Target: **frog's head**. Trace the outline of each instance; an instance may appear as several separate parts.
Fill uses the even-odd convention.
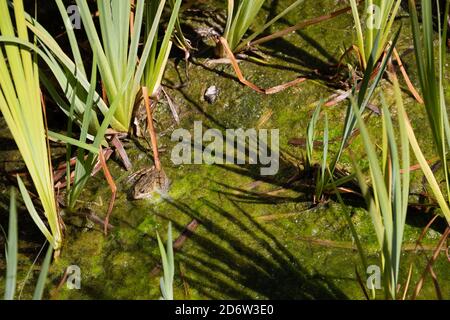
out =
[[[170,182],[163,170],[157,171],[154,167],[141,177],[135,185],[132,191],[132,195],[133,199],[149,199],[153,197],[156,193],[161,194],[165,194],[169,188]]]
[[[142,199],[147,199],[152,198],[154,191],[155,191],[151,183],[146,184],[142,184],[138,183],[134,186],[132,193],[133,199],[137,200]]]

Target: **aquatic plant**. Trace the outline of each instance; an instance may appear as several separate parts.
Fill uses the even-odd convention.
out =
[[[442,191],[441,187],[432,170],[420,147],[416,137],[410,120],[405,110],[403,108],[401,115],[405,123],[410,144],[415,156],[432,192],[433,193],[440,208],[449,225],[450,225],[450,208],[448,202]]]
[[[180,11],[178,11],[178,13],[175,24],[175,32],[174,34],[175,44],[181,49],[185,52],[185,58],[189,58],[190,52],[193,48],[191,45],[190,41],[186,38],[182,29],[181,24]],[[171,10],[174,10],[176,5],[176,0],[169,0],[169,5],[170,3]]]
[[[356,30],[358,54],[360,59],[361,67],[365,70],[371,56],[373,56],[370,62],[377,64],[388,44],[389,39],[394,21],[400,8],[401,0],[372,0],[364,1],[364,8],[366,15],[364,15],[366,22],[362,23],[358,8],[359,0],[350,0],[351,8]],[[372,51],[376,47],[375,53]]]
[[[352,180],[357,176],[352,174],[335,179],[331,173],[328,164],[329,138],[329,125],[327,113],[324,113],[324,125],[322,137],[322,142],[323,146],[321,160],[318,167],[314,168],[313,163],[313,159],[314,145],[316,133],[316,125],[321,113],[322,101],[321,101],[315,110],[309,124],[308,124],[306,137],[306,170],[308,170],[315,174],[314,179],[315,183],[314,202],[320,201],[326,187],[331,189],[336,196],[338,201],[344,210],[344,214],[343,216],[351,232],[354,241],[357,247],[364,271],[367,269],[367,258],[358,234],[351,218],[351,214],[347,209],[346,205],[337,186]]]
[[[172,228],[171,223],[169,223],[167,235],[167,240],[166,249],[165,249],[160,237],[157,232],[157,239],[162,261],[163,269],[163,277],[160,278],[160,288],[163,300],[173,300],[173,291],[174,269],[174,256],[173,251],[172,232]]]
[[[98,56],[98,61],[101,78],[108,101],[113,103],[118,97],[121,101],[113,117],[118,121],[111,124],[116,131],[128,132],[134,107],[144,71],[153,43],[157,41],[157,30],[165,3],[165,0],[160,1],[153,18],[152,24],[146,36],[144,49],[139,57],[138,50],[143,22],[143,17],[145,6],[145,0],[136,1],[133,26],[130,31],[130,20],[132,9],[130,1],[108,1],[100,0],[96,2],[99,13],[100,35],[96,29],[94,22],[86,0],[76,0],[80,15],[91,47]],[[127,88],[122,96],[118,96],[123,87]],[[174,15],[178,14],[174,11]]]
[[[75,205],[93,172],[96,165],[100,164],[112,193],[105,219],[104,226],[104,233],[106,234],[110,216],[115,202],[117,188],[107,166],[102,147],[107,145],[105,138],[106,132],[109,127],[114,114],[121,100],[122,99],[116,99],[109,109],[95,135],[91,137],[93,143],[88,143],[88,139],[89,125],[92,118],[95,114],[93,110],[95,86],[97,77],[97,56],[94,52],[89,90],[85,106],[85,111],[83,115],[83,120],[80,129],[80,135],[78,140],[72,137],[72,117],[74,106],[74,99],[70,106],[67,136],[55,133],[50,134],[55,138],[60,140],[66,142],[66,206],[71,210],[75,209]],[[72,175],[71,167],[72,146],[77,147],[76,154],[75,168]],[[123,88],[118,97],[124,94],[125,88]]]
[[[18,243],[18,233],[17,212],[16,195],[15,190],[11,187],[10,195],[9,218],[8,236],[6,252],[6,264],[7,268],[6,273],[6,278],[4,296],[4,300],[14,300],[17,285]],[[41,300],[43,295],[48,272],[52,256],[53,250],[52,246],[49,245],[38,279],[33,296],[33,300]]]
[[[396,45],[400,32],[400,28],[392,39],[389,49],[386,53],[378,68],[375,68],[375,62],[377,58],[377,53],[379,48],[377,44],[373,47],[368,66],[365,70],[363,78],[361,82],[354,85],[353,90],[353,95],[356,95],[356,102],[358,113],[361,114],[365,111],[372,98],[375,91],[383,77],[387,67],[388,62]],[[356,123],[354,108],[354,103],[350,101],[347,111],[346,118],[344,122],[344,130],[340,148],[337,156],[335,162],[339,159],[342,152],[347,142],[355,127]],[[374,77],[373,72],[376,72]]]
[[[62,240],[62,236],[54,190],[49,146],[46,136],[47,132],[44,106],[39,85],[39,72],[35,54],[31,53],[28,47],[18,45],[17,41],[29,43],[28,35],[23,4],[22,0],[14,0],[15,28],[11,19],[7,0],[0,0],[0,7],[1,16],[0,21],[0,33],[1,37],[0,58],[0,109],[22,156],[40,200],[50,229],[48,229],[45,223],[37,211],[24,184],[19,176],[17,178],[20,190],[27,209],[37,226],[56,250],[60,248]],[[16,39],[16,42],[10,41]]]
[[[375,149],[375,145],[370,136],[369,131],[360,114],[355,99],[352,104],[369,164],[370,174],[370,187],[355,160],[353,162],[361,191],[366,201],[368,209],[377,238],[381,255],[381,267],[384,277],[385,294],[392,299],[396,299],[397,286],[399,278],[400,259],[403,236],[408,206],[410,175],[410,154],[407,129],[404,121],[400,116],[398,122],[399,127],[398,134],[398,143],[396,138],[390,112],[383,96],[381,94],[382,112],[382,156],[380,160]],[[404,112],[403,103],[399,86],[395,78],[394,85],[396,104],[399,115]]]
[[[59,41],[54,37],[33,17],[25,13],[26,21],[28,29],[35,35],[40,47],[32,48],[47,65],[56,82],[49,78],[49,75],[43,72],[40,73],[40,79],[43,85],[52,99],[68,117],[71,116],[71,121],[81,126],[83,121],[83,116],[86,109],[86,97],[90,87],[89,79],[85,71],[84,63],[85,59],[82,58],[78,42],[75,36],[74,29],[62,0],[54,0],[57,6],[64,24],[70,47],[73,58],[69,57],[66,53],[60,46]],[[94,135],[100,127],[99,118],[97,112],[106,116],[109,109],[106,103],[96,91],[94,97],[96,108],[96,112],[91,115],[91,119],[89,125],[89,132]],[[69,110],[72,103],[74,107],[73,110]],[[118,122],[113,117],[112,122]],[[59,94],[62,90],[63,97]],[[48,135],[53,136],[52,131]]]
[[[321,161],[320,166],[315,174],[315,200],[319,200],[322,194],[325,187],[328,167],[328,160],[329,138],[328,118],[326,112],[324,118],[323,140],[323,144],[322,157]],[[306,170],[309,171],[313,170],[313,161],[314,145],[316,134],[316,126],[320,115],[321,109],[323,102],[320,102],[316,108],[311,118],[307,128],[306,139]]]
[[[67,202],[66,204],[69,209],[73,209],[91,174],[97,161],[100,147],[104,140],[104,135],[109,124],[108,119],[104,120],[102,127],[99,128],[92,144],[87,144],[89,125],[94,114],[92,109],[93,105],[93,98],[96,80],[97,70],[97,61],[95,53],[92,63],[92,72],[88,96],[85,105],[85,110],[83,114],[83,120],[80,129],[80,135],[78,140],[72,139],[72,131],[73,121],[71,116],[68,117],[68,123],[67,136],[57,136],[62,140],[67,142],[66,146],[67,150],[66,155],[66,194]],[[72,178],[71,166],[70,162],[72,154],[72,146],[78,146],[76,152],[76,159],[75,168],[73,172],[73,183],[71,182]],[[69,115],[72,115],[74,111],[74,101],[71,102]],[[109,112],[109,117],[112,117],[115,106],[111,106]],[[86,146],[90,146],[89,150]]]
[[[313,158],[314,144],[316,133],[316,128],[317,122],[320,114],[321,108],[321,104],[323,103],[320,103],[315,109],[313,114],[307,127],[306,140],[306,155],[307,167],[311,167],[313,162]]]
[[[416,60],[418,71],[420,85],[425,105],[428,121],[432,134],[431,136],[440,159],[441,164],[444,172],[446,195],[446,202],[439,188],[435,183],[434,175],[426,162],[419,161],[426,177],[445,214],[446,210],[443,202],[447,204],[450,198],[450,182],[447,151],[450,146],[450,124],[445,100],[444,85],[445,78],[444,74],[446,63],[446,43],[448,24],[445,18],[443,30],[441,21],[438,22],[438,36],[439,52],[438,57],[435,56],[434,47],[434,39],[432,1],[423,1],[421,5],[422,25],[420,29],[415,0],[409,0],[410,15]],[[449,13],[449,3],[447,0],[443,16],[447,17]],[[422,156],[417,153],[421,150],[413,147],[416,153],[416,157],[421,160]],[[438,9],[438,16],[440,16],[441,9],[437,0],[436,5]],[[449,216],[446,216],[448,221],[450,222]]]
[[[302,0],[297,0],[276,16],[264,25],[257,27],[255,31],[247,38],[243,39],[248,30],[253,23],[256,17],[260,11],[265,1],[263,0],[228,0],[228,12],[227,21],[223,36],[227,41],[229,46],[233,52],[240,51],[247,46],[250,42],[261,34],[277,21],[294,9],[304,1]],[[217,49],[217,54],[222,57],[226,56],[223,46],[219,43]]]
[[[77,6],[93,54],[97,54],[99,70],[104,91],[101,95],[94,91],[94,113],[91,117],[89,133],[94,134],[100,125],[98,119],[98,110],[106,117],[111,106],[117,98],[121,100],[110,122],[111,127],[117,131],[128,132],[133,111],[146,67],[145,78],[156,87],[160,82],[170,50],[169,43],[180,5],[182,0],[172,1],[172,15],[166,35],[158,53],[157,50],[158,26],[161,22],[161,17],[166,1],[150,1],[138,0],[134,6],[128,1],[97,1],[98,15],[100,30],[97,30],[86,0],[77,0]],[[64,23],[73,59],[62,49],[54,37],[35,19],[27,15],[27,26],[35,34],[43,48],[39,53],[47,64],[67,100],[74,103],[73,121],[81,126],[86,105],[86,99],[90,86],[88,76],[85,71],[85,65],[73,26],[62,0],[55,0]],[[70,115],[70,105],[61,98],[49,79],[43,74],[43,82],[52,97],[66,115]],[[148,7],[152,7],[151,14],[146,14],[145,35],[142,31],[144,25],[144,12]],[[144,45],[141,51],[140,47],[141,35],[144,35]]]
[[[328,20],[333,19],[341,15],[346,13],[351,10],[351,7],[345,7],[335,11],[321,16],[315,17],[299,22],[294,25],[275,32],[265,36],[259,37],[260,33],[256,32],[241,42],[238,46],[233,52],[237,53],[246,49],[275,39],[284,37],[298,30],[306,28],[310,26],[315,25]],[[273,18],[278,20],[280,18],[285,14],[282,13],[275,18]],[[265,26],[261,28],[265,31]]]
[[[93,48],[92,70],[91,81],[87,80],[87,76],[73,29],[62,0],[55,0],[64,22],[72,52],[73,60],[67,56],[55,40],[36,20],[26,14],[27,26],[35,35],[43,49],[31,47],[48,66],[64,94],[65,98],[61,97],[53,83],[42,73],[42,81],[50,96],[68,117],[67,135],[49,131],[47,136],[56,141],[64,141],[67,145],[67,174],[66,178],[67,186],[67,200],[66,204],[69,209],[73,209],[75,204],[86,184],[98,159],[99,152],[102,145],[107,145],[105,138],[106,131],[110,126],[118,123],[114,116],[123,95],[127,89],[126,84],[130,82],[131,74],[117,95],[117,99],[107,107],[105,101],[96,93],[97,77],[97,51]],[[71,173],[70,166],[70,161],[72,146],[77,146],[75,170]],[[72,137],[73,123],[78,124],[81,130],[79,140]],[[99,123],[96,110],[103,112],[103,121]],[[107,175],[107,166],[102,166]],[[20,44],[29,46],[31,45],[21,42]],[[65,100],[70,101],[69,105]],[[114,191],[112,199],[114,201]]]
[[[147,88],[149,93],[151,96],[155,95],[160,86],[161,82],[171,50],[172,44],[171,38],[175,26],[177,26],[178,34],[178,42],[185,50],[189,50],[188,44],[182,33],[180,23],[178,18],[178,14],[181,4],[181,0],[174,0],[170,1],[172,12],[170,20],[164,34],[164,38],[159,46],[157,41],[152,42],[151,50],[147,61],[143,78],[143,85]],[[152,34],[153,23],[158,20],[158,15],[157,17],[159,1],[147,1],[145,7],[145,18],[146,22],[145,27],[145,36],[147,37]]]
[[[74,31],[65,8],[61,0],[57,0],[58,9],[64,22],[72,53],[73,59],[69,58],[51,35],[34,19],[30,17],[28,26],[36,35],[44,47],[41,55],[48,64],[70,104],[68,105],[46,77],[44,83],[51,96],[69,118],[67,136],[52,132],[48,133],[51,138],[67,143],[67,206],[73,209],[97,161],[100,147],[105,145],[105,134],[109,126],[118,131],[128,132],[132,114],[140,84],[146,66],[145,77],[151,84],[153,93],[159,86],[170,50],[172,32],[182,0],[171,2],[173,10],[166,35],[159,49],[157,42],[158,25],[166,1],[137,1],[134,12],[130,2],[124,1],[98,1],[101,37],[97,32],[86,1],[82,0],[77,2],[81,18],[84,24],[93,55],[93,71],[89,82]],[[146,25],[145,44],[140,57],[137,56],[144,14],[146,8]],[[105,101],[96,91],[97,60],[101,79],[106,93]],[[78,147],[75,170],[71,173],[69,162],[72,150],[71,145]],[[72,123],[76,123],[81,129],[80,138],[75,140],[72,136]],[[104,165],[105,174],[115,197],[115,185]],[[101,125],[98,120],[97,110],[101,111],[104,117]],[[71,186],[71,174],[73,174],[73,185]],[[112,200],[108,213],[112,210]]]
[[[350,101],[346,113],[342,135],[338,150],[329,165],[329,170],[323,174],[326,176],[320,179],[324,185],[316,189],[316,198],[321,199],[323,191],[332,189],[333,185],[338,186],[353,179],[353,175],[338,177],[332,184],[332,175],[334,175],[338,164],[347,145],[349,140],[354,133],[356,126],[356,117],[354,105],[356,103],[357,109],[360,116],[366,111],[367,107],[372,99],[374,94],[384,75],[389,61],[400,34],[400,28],[394,36],[388,49],[379,65],[376,67],[374,63],[378,49],[377,44],[373,47],[371,55],[369,59],[369,63],[364,73],[363,79],[359,82],[355,83],[351,92],[354,98],[354,102]]]

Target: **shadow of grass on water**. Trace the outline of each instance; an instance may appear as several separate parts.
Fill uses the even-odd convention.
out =
[[[190,218],[198,220],[203,230],[192,235],[189,240],[196,249],[178,253],[176,259],[184,265],[189,272],[185,277],[190,287],[194,289],[202,296],[214,299],[228,298],[235,299],[250,299],[254,298],[271,299],[346,299],[346,295],[320,274],[312,274],[306,270],[292,253],[279,241],[277,237],[256,221],[253,217],[234,201],[226,197],[226,209],[222,206],[204,199],[202,200],[205,210],[196,210],[181,202],[169,202],[172,206]],[[176,227],[181,229],[182,226],[173,221]]]

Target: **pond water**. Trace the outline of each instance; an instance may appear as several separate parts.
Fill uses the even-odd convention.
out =
[[[207,66],[207,60],[212,57],[212,50],[200,52],[189,65],[189,80],[184,74],[186,66],[182,59],[171,59],[163,81],[167,92],[177,107],[181,121],[178,126],[174,121],[165,98],[158,105],[155,115],[163,166],[172,183],[168,199],[130,200],[131,185],[125,181],[131,172],[126,172],[114,157],[108,163],[119,190],[111,220],[113,228],[107,236],[103,235],[102,228],[84,216],[66,212],[64,218],[66,225],[64,246],[60,257],[51,267],[48,298],[59,299],[159,299],[160,258],[156,240],[156,231],[165,239],[169,220],[173,223],[175,239],[194,218],[200,223],[175,254],[175,299],[365,299],[355,276],[355,266],[361,263],[344,216],[350,214],[368,254],[369,264],[378,264],[377,244],[370,220],[361,201],[349,198],[346,210],[332,200],[315,207],[308,189],[302,163],[306,148],[288,144],[291,138],[304,138],[311,115],[321,99],[328,99],[335,91],[336,80],[330,80],[332,67],[353,41],[352,18],[350,13],[260,46],[267,63],[243,61],[240,65],[246,78],[262,87],[271,87],[305,75],[318,77],[273,95],[262,95],[239,83],[230,65]],[[258,166],[240,165],[174,165],[169,157],[175,144],[170,138],[172,130],[181,127],[193,132],[194,121],[202,121],[204,128],[254,128],[279,129],[281,156],[279,173],[272,177],[260,177]],[[431,217],[425,213],[410,214],[406,229],[400,283],[404,285],[411,263],[413,267],[412,284],[418,282],[442,230],[438,226],[428,231],[423,240],[424,249],[414,253],[415,242]],[[20,280],[24,277],[44,240],[31,223],[26,212],[21,211],[21,231]],[[80,212],[88,208],[97,216],[103,218],[111,194],[101,173],[92,179],[81,197]],[[272,28],[279,29],[303,20],[332,12],[345,1],[336,0],[306,1]],[[0,129],[2,170],[10,172],[22,168],[7,129]],[[210,25],[212,17],[225,16],[225,7],[202,3],[202,8],[211,14],[199,18],[194,11],[184,12],[186,28],[192,30]],[[135,170],[153,164],[146,141],[133,139],[125,144]],[[422,142],[429,136],[424,108],[413,101],[405,89],[407,108]],[[330,123],[330,139],[340,138],[346,106],[345,102],[326,109]],[[444,298],[450,298],[450,274],[446,258],[443,253],[436,262],[434,268]],[[68,265],[79,265],[82,277],[80,290],[69,290],[65,285],[56,290]],[[398,51],[403,54],[412,44],[407,15],[401,13],[397,25],[404,21]],[[1,225],[6,226],[9,178],[1,176]],[[270,13],[282,11],[291,1],[268,1],[258,22],[264,22]],[[217,100],[211,104],[203,99],[206,88],[215,85],[219,92]],[[419,298],[435,298],[435,288],[428,277]],[[416,85],[413,54],[406,54],[403,61]],[[37,265],[23,291],[23,297],[29,297],[38,273]],[[368,121],[373,132],[380,128],[380,119],[374,113]],[[360,140],[356,137],[351,147],[354,154],[364,154]],[[380,89],[390,102],[392,87],[385,80]],[[345,153],[340,167],[350,169],[350,161]],[[424,147],[427,155],[432,153],[432,145]],[[358,161],[363,167],[367,164],[362,156]],[[416,172],[413,179],[420,181],[422,176]],[[64,148],[56,148],[55,153],[64,153]],[[319,161],[321,153],[317,150],[314,157]],[[338,146],[337,140],[331,147],[334,152]],[[203,47],[212,44],[204,39]],[[0,268],[2,276],[5,268],[4,263]]]

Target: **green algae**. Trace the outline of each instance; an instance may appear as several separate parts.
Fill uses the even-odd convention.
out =
[[[350,214],[368,256],[369,264],[379,264],[376,240],[369,217],[359,202],[348,212],[332,201],[314,208],[307,191],[296,185],[279,190],[297,171],[292,162],[282,160],[279,174],[254,186],[250,185],[260,178],[257,168],[252,166],[186,165],[174,166],[170,160],[170,151],[175,143],[170,140],[170,131],[177,127],[166,103],[159,103],[156,115],[158,132],[164,132],[159,142],[164,169],[172,182],[168,200],[161,199],[131,201],[129,193],[132,186],[125,182],[129,174],[115,160],[108,163],[118,186],[118,195],[111,219],[114,228],[105,238],[101,227],[82,217],[65,213],[66,237],[61,257],[53,264],[49,280],[49,299],[159,299],[158,269],[160,259],[156,241],[156,231],[164,235],[169,220],[173,222],[175,236],[194,218],[201,224],[176,255],[175,298],[206,299],[347,299],[365,299],[355,277],[355,265],[364,274],[344,215]],[[274,95],[267,96],[256,93],[238,82],[230,65],[207,67],[202,57],[189,66],[190,79],[185,87],[167,90],[179,110],[181,127],[192,131],[194,121],[202,121],[205,128],[254,128],[264,113],[274,112],[262,128],[280,128],[280,148],[300,162],[305,150],[288,144],[289,138],[304,137],[311,114],[321,99],[327,99],[334,91],[326,80],[309,81]],[[264,45],[260,48],[268,58],[267,65],[243,61],[240,66],[246,78],[263,87],[269,87],[286,82],[313,71],[326,72],[352,42],[352,17],[348,14]],[[88,208],[100,217],[104,217],[111,192],[100,173],[90,182],[80,199],[79,208]],[[333,11],[337,2],[333,0],[305,1],[298,12],[291,13],[278,23],[277,28]],[[403,252],[400,284],[405,282],[410,262],[414,265],[411,283],[416,283],[424,270],[430,251],[415,253],[411,250]],[[434,154],[427,140],[427,131],[424,108],[405,96],[407,107],[427,156]],[[126,146],[135,170],[153,164],[145,140],[130,141]],[[330,120],[330,139],[339,138],[345,114],[346,102],[325,110]],[[80,266],[82,279],[80,290],[70,290],[65,286],[55,291],[68,265]],[[434,266],[443,294],[450,292],[450,276],[446,259],[441,255]],[[405,231],[405,244],[412,245],[418,239],[424,223],[409,223]],[[163,83],[174,86],[181,81],[175,63],[171,59]],[[204,101],[203,94],[211,84],[219,89],[219,99],[212,105]],[[411,45],[408,27],[404,25],[398,49],[401,53]],[[435,245],[440,235],[436,230],[428,230],[423,243]],[[431,281],[427,281],[420,298],[435,298],[435,293]],[[363,154],[362,141],[356,137],[351,147],[354,154]],[[374,115],[368,121],[374,133],[380,126],[380,120]],[[409,70],[414,70],[413,56],[409,54],[404,61]],[[390,83],[383,83],[381,89],[390,101]],[[341,166],[350,169],[350,159],[344,153]],[[259,19],[262,23],[271,9],[266,6]],[[24,265],[31,264],[29,256],[22,255]],[[278,12],[287,5],[287,1],[280,1]],[[367,162],[361,157],[359,164],[366,168]],[[319,161],[321,153],[317,150],[315,158]],[[337,142],[332,144],[332,151],[337,149]],[[416,75],[412,71],[411,76],[416,84]],[[187,19],[187,23],[204,24]],[[422,179],[418,173],[414,179]]]

